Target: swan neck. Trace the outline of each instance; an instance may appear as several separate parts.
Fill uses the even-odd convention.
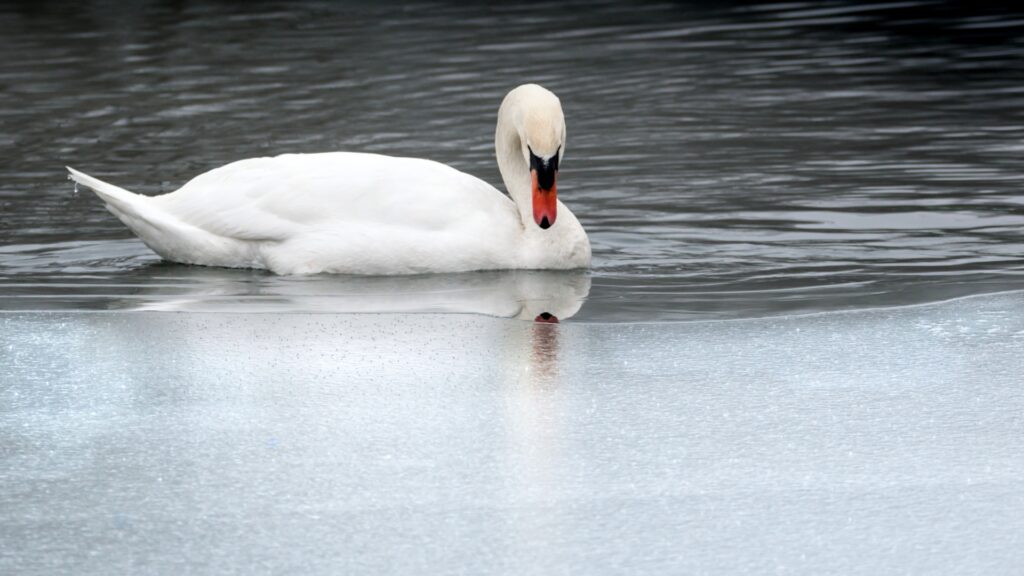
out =
[[[524,148],[518,127],[520,115],[517,102],[507,97],[499,109],[495,139],[496,157],[500,173],[509,195],[515,203],[524,226],[532,221],[532,187],[529,168],[523,153]]]

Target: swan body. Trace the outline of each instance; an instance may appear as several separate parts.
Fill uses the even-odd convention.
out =
[[[564,147],[564,122],[557,97],[537,85],[524,85],[510,92],[500,108],[496,138],[498,161],[509,196],[473,176],[429,160],[347,152],[284,155],[238,161],[197,176],[175,192],[153,197],[138,195],[68,167],[71,179],[93,190],[142,241],[164,259],[181,263],[240,268],[264,268],[279,274],[339,273],[384,275],[500,269],[570,269],[590,266],[590,244],[580,222],[556,197],[554,176]]]

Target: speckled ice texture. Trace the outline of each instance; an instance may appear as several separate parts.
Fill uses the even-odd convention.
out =
[[[370,574],[618,574],[622,573],[1013,574],[1024,568],[1024,353],[1024,296],[1016,292],[915,307],[724,322],[547,325],[467,315],[365,315],[118,313],[5,313],[0,321],[0,574],[143,574],[223,573]]]

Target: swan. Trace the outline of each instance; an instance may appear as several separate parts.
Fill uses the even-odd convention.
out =
[[[581,223],[557,197],[556,177],[565,151],[566,129],[560,101],[554,93],[534,83],[512,89],[500,104],[495,135],[496,159],[509,196],[478,178],[430,160],[348,152],[290,154],[237,161],[199,175],[174,192],[152,197],[136,194],[68,167],[69,178],[95,192],[112,212],[150,248],[165,260],[195,265],[266,269],[281,275],[324,273],[391,275],[506,269],[573,269],[590,267],[591,247]]]

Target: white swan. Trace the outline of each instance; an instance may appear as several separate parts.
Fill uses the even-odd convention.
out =
[[[175,192],[153,197],[139,195],[68,168],[72,180],[97,192],[109,209],[147,245],[164,259],[182,263],[241,268],[264,268],[279,274],[336,273],[363,274],[401,274],[499,269],[568,269],[588,267],[591,259],[590,242],[576,217],[556,197],[556,175],[565,147],[565,123],[559,99],[552,93],[536,84],[519,85],[506,96],[499,109],[495,141],[497,161],[510,197],[479,179],[434,161],[358,153],[287,154],[275,157],[241,160],[197,176]]]

